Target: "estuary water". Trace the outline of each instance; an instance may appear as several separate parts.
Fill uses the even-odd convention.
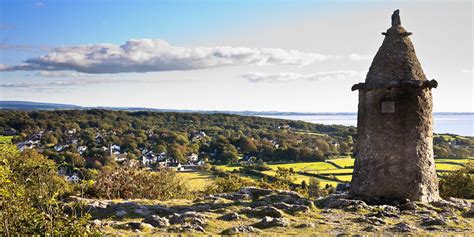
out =
[[[469,136],[474,136],[474,113],[434,113],[434,133],[448,133]],[[320,114],[298,115],[260,115],[258,116],[265,117],[293,120],[299,120],[312,123],[331,125],[357,126],[357,113],[322,113]]]

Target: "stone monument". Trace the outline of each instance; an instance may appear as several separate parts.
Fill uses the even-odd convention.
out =
[[[431,89],[437,87],[437,82],[433,80],[427,80],[415,53],[412,43],[408,36],[412,34],[406,31],[401,25],[399,9],[392,14],[392,26],[384,33],[385,39],[374,58],[364,83],[355,84],[351,89],[359,91],[358,119],[357,128],[357,140],[355,154],[356,158],[350,193],[355,196],[371,198],[409,199],[415,201],[431,202],[439,199],[438,182],[433,155],[433,139],[432,98]]]

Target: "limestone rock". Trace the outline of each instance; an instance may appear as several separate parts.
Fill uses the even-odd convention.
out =
[[[244,233],[259,233],[262,231],[252,226],[236,226],[238,227],[233,227],[225,230],[220,234],[227,235],[232,235]]]
[[[142,221],[145,223],[147,223],[155,227],[161,228],[165,227],[168,227],[170,224],[168,219],[164,217],[161,217],[157,215],[152,215],[147,217]]]
[[[230,221],[237,220],[241,218],[238,213],[237,213],[233,212],[235,213],[230,213],[223,215],[218,218],[220,220]]]
[[[270,194],[274,191],[270,189],[257,188],[255,187],[244,187],[246,188],[242,188],[239,193],[246,194],[247,194],[254,199]]]
[[[255,227],[262,229],[277,227],[285,227],[289,226],[289,224],[287,220],[283,218],[274,218],[266,216],[267,217],[262,218],[261,221],[253,225]]]
[[[305,213],[310,212],[310,208],[309,207],[305,205],[293,204],[289,204],[282,202],[277,203],[273,204],[273,208],[274,207],[287,213],[291,214],[295,215],[294,214],[302,212]]]
[[[186,213],[178,214],[176,213],[168,217],[170,225],[171,224],[184,224],[199,225],[201,226],[206,224],[206,217],[203,215],[199,213],[195,212],[184,212]]]
[[[242,209],[241,212],[251,217],[265,217],[265,216],[278,218],[283,216],[283,213],[278,209],[272,206],[262,206],[264,207],[259,207],[254,209],[250,208],[251,209]]]
[[[404,222],[401,222],[397,224],[392,228],[391,229],[392,231],[401,232],[414,232],[418,230],[417,228],[410,225]]]

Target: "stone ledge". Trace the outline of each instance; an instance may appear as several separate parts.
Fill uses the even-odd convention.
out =
[[[425,88],[437,88],[438,84],[436,80],[432,79],[434,80],[426,80],[422,81],[414,80],[407,80],[391,81],[374,84],[359,83],[352,86],[351,90],[353,91],[358,90],[365,90],[384,89],[400,87],[404,87]]]

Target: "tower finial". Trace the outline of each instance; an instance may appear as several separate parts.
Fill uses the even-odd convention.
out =
[[[401,26],[401,22],[399,14],[399,10],[398,9],[394,11],[391,17],[391,21],[392,27]]]

